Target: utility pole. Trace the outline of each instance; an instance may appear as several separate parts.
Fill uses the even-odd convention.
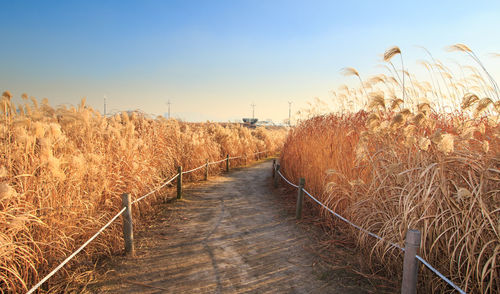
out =
[[[106,117],[106,110],[107,112],[106,107],[106,98],[108,97],[104,96],[104,109],[103,114],[104,112],[104,117]]]
[[[168,119],[170,119],[170,109],[171,103],[169,99],[167,103],[168,107]]]
[[[289,128],[291,125],[291,108],[292,102],[290,101],[288,102],[289,106],[289,119],[288,124],[289,122]]]
[[[253,103],[251,104],[252,108],[252,119],[256,118],[255,117],[254,110],[255,112],[255,106],[257,106]]]

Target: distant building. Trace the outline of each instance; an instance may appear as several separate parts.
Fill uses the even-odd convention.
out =
[[[244,123],[243,122],[243,126],[250,128],[256,128],[256,124],[258,121],[258,119],[256,118],[244,118],[242,119]]]
[[[269,120],[261,121],[260,121],[255,124],[256,126],[260,126],[269,127],[276,126],[276,125],[272,120],[268,119]]]

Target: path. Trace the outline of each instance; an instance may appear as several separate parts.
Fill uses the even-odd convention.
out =
[[[301,226],[297,226],[294,215],[285,209],[281,200],[274,195],[270,177],[272,163],[269,161],[247,168],[236,170],[203,183],[194,184],[186,187],[184,199],[167,205],[158,217],[158,222],[136,237],[136,258],[123,257],[113,261],[113,270],[108,273],[105,280],[98,284],[94,292],[103,293],[356,293],[365,292],[356,287],[361,276],[350,279],[348,283],[324,278],[321,268],[317,268],[318,258],[309,249],[312,242],[314,230],[306,230]]]

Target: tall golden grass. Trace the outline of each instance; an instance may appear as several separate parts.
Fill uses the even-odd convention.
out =
[[[181,165],[186,169],[204,164],[207,159],[211,161],[218,160],[228,154],[232,156],[247,155],[252,161],[254,152],[266,150],[273,152],[280,150],[286,133],[284,129],[269,130],[262,128],[252,130],[236,125],[222,125],[215,123],[192,124],[161,118],[151,119],[137,112],[117,114],[111,117],[104,117],[86,105],[84,99],[78,107],[53,109],[45,98],[40,105],[36,99],[23,95],[24,104],[15,105],[12,101],[12,95],[7,91],[2,94],[0,106],[0,292],[23,292],[33,285],[92,235],[120,209],[120,195],[127,191],[136,198],[151,190],[176,173],[176,166]],[[63,269],[43,285],[42,291],[55,292],[65,291],[71,282],[85,283],[94,264],[98,258],[120,252],[123,248],[118,221],[106,231]],[[135,208],[135,213],[141,216],[151,212],[157,196],[166,190],[162,190],[152,197],[147,198]],[[194,180],[203,177],[201,173],[187,175],[188,179]],[[213,174],[221,170],[216,166],[211,166]]]
[[[445,83],[440,79],[421,83],[412,75],[402,70],[396,71],[395,67],[387,67],[394,75],[380,75],[370,78],[358,90],[345,87],[335,94],[337,98],[351,99],[360,106],[366,105],[366,110],[352,111],[341,110],[336,113],[308,118],[289,133],[281,156],[281,163],[284,174],[291,179],[306,177],[306,187],[329,207],[362,227],[381,236],[388,241],[404,246],[405,233],[410,228],[420,229],[422,235],[421,256],[468,293],[497,293],[500,285],[500,128],[498,117],[500,106],[496,84],[490,81],[489,73],[469,67],[472,77],[459,79],[439,61],[423,62],[433,76],[443,76]],[[325,210],[320,210],[326,223],[336,230],[343,228],[369,256],[372,269],[401,280],[402,252],[383,241],[379,241],[351,227],[342,225]],[[419,287],[423,292],[450,293],[454,290],[421,265],[419,272]],[[453,48],[468,53],[473,51],[459,44]],[[398,48],[388,50],[386,56],[402,53]],[[411,77],[403,88],[401,75]],[[357,70],[346,70],[345,73],[359,77]],[[445,111],[445,105],[454,106],[453,111]]]

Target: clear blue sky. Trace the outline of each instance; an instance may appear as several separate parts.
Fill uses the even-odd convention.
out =
[[[389,47],[398,44],[410,69],[417,67],[414,61],[427,56],[413,45],[423,45],[444,60],[455,55],[443,52],[443,47],[460,42],[466,44],[481,56],[493,52],[500,52],[500,1],[414,1],[411,5],[403,1],[134,1],[0,1],[0,91],[9,90],[18,97],[25,92],[40,99],[46,96],[52,105],[78,103],[81,97],[87,97],[88,104],[102,111],[103,95],[108,96],[108,110],[140,109],[148,113],[161,114],[167,111],[166,101],[171,99],[173,115],[189,120],[225,120],[251,116],[251,102],[256,104],[256,117],[280,121],[288,116],[288,101],[293,101],[294,111],[303,106],[314,97],[329,99],[328,93],[348,78],[342,77],[338,70],[347,66],[356,67],[362,75],[377,74],[380,55]],[[485,58],[484,62],[495,75],[500,61]]]

